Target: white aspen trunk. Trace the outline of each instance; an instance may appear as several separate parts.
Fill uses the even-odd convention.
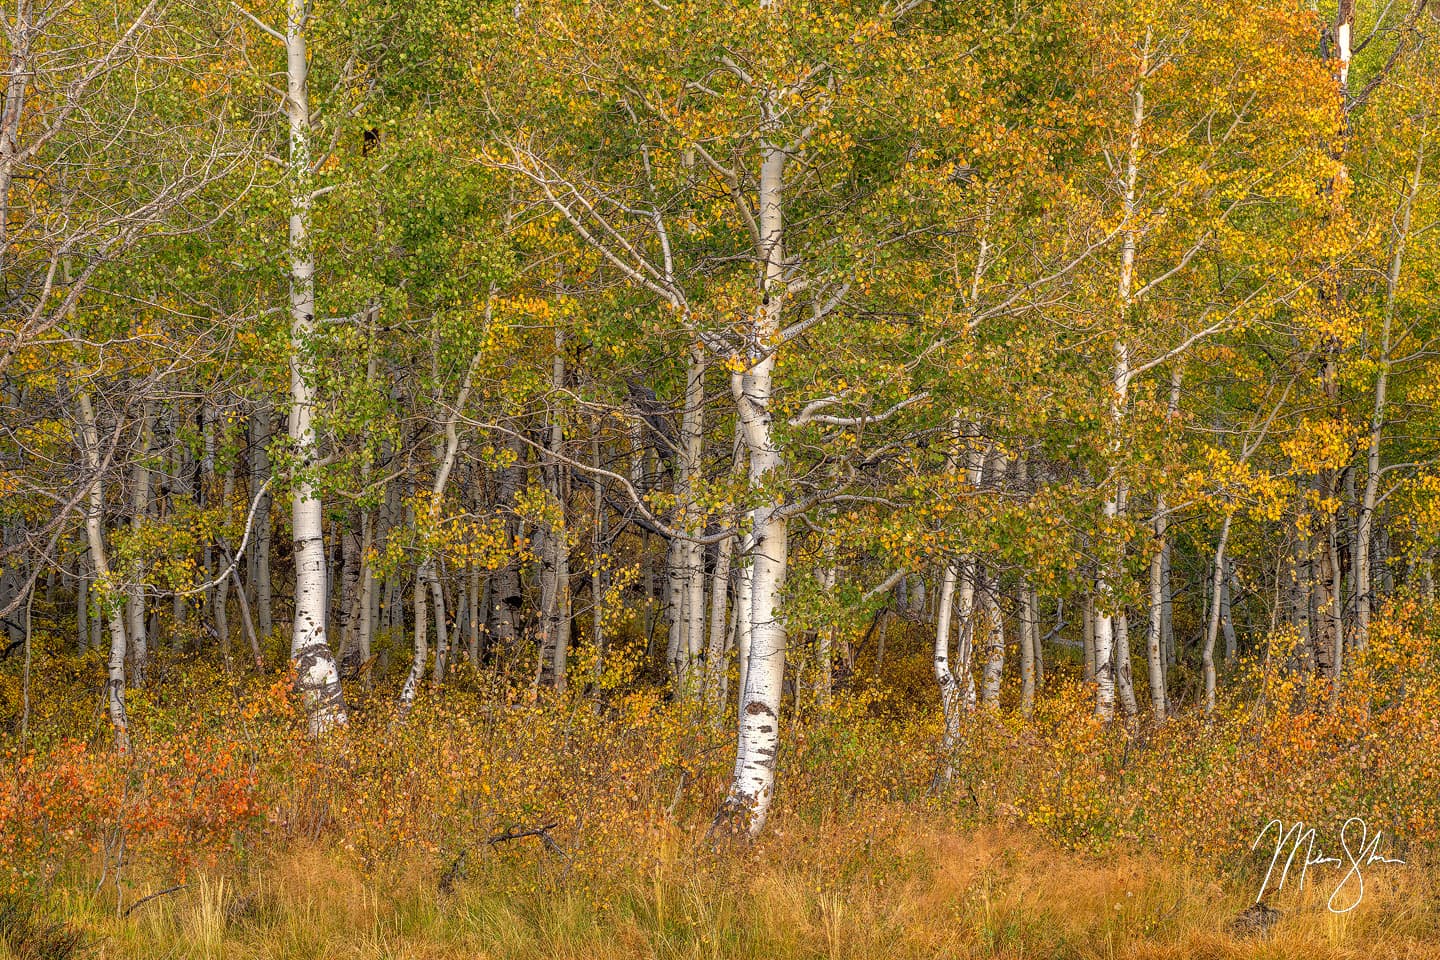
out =
[[[1169,521],[1165,494],[1162,490],[1157,496],[1152,525],[1155,547],[1149,562],[1149,614],[1147,628],[1147,666],[1152,712],[1157,722],[1163,722],[1168,714],[1168,695],[1166,687],[1166,666],[1165,633],[1168,601],[1168,531]],[[1172,371],[1167,417],[1172,422],[1178,419],[1182,371],[1178,363]]]
[[[718,545],[716,565],[711,579],[710,610],[710,629],[706,660],[706,701],[713,708],[723,708],[722,692],[727,665],[726,654],[727,642],[727,603],[735,538],[727,537]]]
[[[774,494],[766,493],[764,501],[754,509],[752,523],[753,548],[750,568],[749,651],[740,703],[736,761],[730,789],[715,822],[737,835],[757,836],[763,827],[773,798],[775,767],[779,745],[779,724],[787,638],[778,611],[788,564],[788,520]],[[765,352],[744,371],[732,374],[732,386],[749,456],[749,485],[752,492],[764,493],[781,469],[781,457],[773,435],[772,393],[775,353],[769,346],[779,333],[784,303],[782,190],[788,152],[768,143],[762,149],[758,194],[759,252],[764,271],[762,303],[756,315],[753,343]]]
[[[934,675],[939,688],[944,728],[941,746],[941,762],[937,772],[937,786],[946,786],[953,777],[952,753],[960,739],[961,690],[950,667],[949,657],[950,640],[957,573],[955,564],[950,563],[945,566],[940,579],[934,644],[932,658]]]
[[[1373,603],[1372,542],[1382,466],[1381,447],[1386,416],[1393,318],[1405,247],[1412,226],[1413,200],[1421,185],[1427,128],[1422,134],[1417,150],[1413,176],[1402,198],[1399,222],[1395,229],[1391,259],[1386,277],[1386,296],[1383,310],[1378,363],[1367,450],[1365,486],[1357,518],[1355,576],[1356,615],[1354,643],[1359,650],[1367,645]]]
[[[445,613],[446,607],[443,585],[438,572],[436,562],[432,560],[424,569],[424,578],[430,591],[435,622],[436,639],[433,672],[433,680],[437,687],[444,682],[448,666],[449,644],[448,626]]]
[[[1216,701],[1216,674],[1214,658],[1214,649],[1219,630],[1221,614],[1221,599],[1225,552],[1231,527],[1232,515],[1226,512],[1215,551],[1210,588],[1210,612],[1202,652],[1202,670],[1205,694],[1205,711],[1207,715],[1213,713]]]
[[[1093,591],[1088,591],[1085,596],[1082,607],[1082,626],[1083,680],[1088,683],[1094,682],[1096,673],[1095,646],[1095,624]]]
[[[271,495],[267,487],[258,497],[253,543],[249,556],[251,573],[250,580],[254,590],[257,626],[260,636],[268,639],[273,630],[272,580],[270,567],[271,549]],[[272,411],[269,403],[263,403],[255,410],[250,422],[251,491],[260,491],[271,475],[271,470],[267,447],[272,432]]]
[[[1020,710],[1022,716],[1029,717],[1033,712],[1035,692],[1035,647],[1034,636],[1037,628],[1034,591],[1023,584],[1018,591],[1020,672],[1021,677]]]
[[[347,511],[344,521],[345,528],[339,534],[340,556],[338,624],[340,635],[338,654],[342,669],[348,671],[354,668],[356,653],[356,637],[359,619],[360,561],[361,549],[359,536],[351,525],[354,516]]]
[[[498,649],[508,655],[513,652],[517,633],[518,610],[522,601],[518,566],[512,557],[491,577],[490,606],[489,610],[493,639]],[[514,515],[513,507],[521,479],[521,468],[518,463],[519,451],[514,440],[507,440],[506,451],[518,458],[501,469],[497,494],[497,507],[502,511],[507,541],[516,544],[519,538],[518,522]]]
[[[357,631],[357,645],[362,666],[370,660],[374,628],[375,584],[374,571],[370,559],[374,538],[374,518],[372,510],[368,509],[362,512],[360,607],[360,616]],[[369,686],[369,672],[365,676],[365,684]]]
[[[306,27],[309,13],[307,0],[287,0],[286,38],[287,88],[285,107],[289,121],[289,169],[291,196],[289,231],[291,322],[290,364],[291,404],[288,433],[300,468],[293,487],[292,513],[295,565],[295,613],[290,653],[312,736],[318,736],[347,720],[338,667],[327,639],[326,559],[322,528],[322,505],[307,474],[316,457],[316,440],[313,427],[314,373],[310,352],[315,323],[313,244],[310,235],[312,187]]]
[[[401,716],[408,714],[423,678],[428,655],[425,620],[426,590],[430,592],[436,627],[436,648],[432,678],[437,686],[444,681],[448,665],[449,641],[444,589],[437,571],[438,562],[435,556],[426,554],[417,568],[415,594],[416,626],[411,669],[401,693]],[[457,423],[473,388],[473,378],[481,357],[478,351],[471,359],[454,403],[444,421],[443,440],[427,507],[433,514],[430,522],[438,522],[448,482],[453,472],[460,447],[460,441]],[[486,316],[488,323],[490,306],[487,301]]]
[[[933,673],[939,690],[944,728],[942,743],[942,761],[937,778],[940,786],[948,784],[952,777],[953,768],[951,754],[959,740],[962,693],[950,665],[950,640],[958,574],[957,563],[949,562],[943,567],[939,585],[935,635],[932,656]],[[948,475],[955,475],[960,469],[960,440],[963,428],[958,415],[952,415],[949,426],[952,439],[946,454],[945,470]],[[970,479],[972,455],[967,458],[967,480]],[[969,619],[967,610],[962,619]]]
[[[1037,694],[1043,691],[1045,670],[1040,618],[1041,620],[1041,605],[1038,593],[1032,588],[1028,591],[1030,608],[1033,616],[1031,624],[1032,629],[1031,636],[1034,664],[1034,683]],[[1063,604],[1063,597],[1056,602]]]
[[[1157,500],[1153,528],[1157,546],[1149,560],[1149,598],[1146,646],[1148,678],[1152,711],[1157,722],[1165,720],[1168,713],[1164,658],[1162,647],[1163,618],[1165,597],[1164,586],[1164,545],[1167,529],[1165,496],[1161,493]]]
[[[541,579],[541,633],[537,682],[544,681],[557,690],[564,690],[567,680],[565,674],[569,641],[569,548],[565,517],[566,498],[560,457],[563,451],[563,421],[558,409],[551,409],[547,432],[547,461],[542,471],[557,519],[546,523],[540,532],[543,539]],[[558,399],[564,388],[564,331],[557,325],[554,331],[554,348],[551,383],[552,395]]]
[[[1337,7],[1337,14],[1335,30],[1335,37],[1337,45],[1337,58],[1339,62],[1339,72],[1338,76],[1342,95],[1342,105],[1348,92],[1348,77],[1353,54],[1354,0],[1339,0]]]
[[[240,579],[238,569],[231,567],[230,576],[235,586],[237,599],[243,626],[251,652],[251,658],[254,669],[258,672],[263,671],[264,665],[263,654],[243,584]],[[225,558],[227,564],[231,561],[227,551]]]
[[[1105,721],[1114,717],[1116,698],[1114,651],[1114,617],[1110,614],[1101,612],[1097,603],[1097,612],[1094,619],[1094,637],[1096,700],[1095,714]],[[1107,584],[1102,580],[1097,582],[1097,592],[1104,591]]]
[[[102,463],[94,410],[88,394],[82,392],[77,395],[81,446],[87,469],[93,477],[88,490],[85,518],[85,529],[96,582],[103,600],[99,616],[109,624],[110,649],[107,665],[107,706],[119,753],[128,753],[130,746],[125,698],[125,665],[127,646],[124,621],[114,600],[106,595],[109,586],[110,572],[104,539]]]
[[[200,506],[207,509],[214,506],[216,463],[216,444],[215,429],[216,413],[213,403],[207,398],[201,402],[200,414],[203,450],[198,494]],[[219,633],[219,619],[215,613],[215,596],[218,588],[214,581],[214,542],[208,535],[202,542],[202,570],[206,585],[198,600],[203,608],[209,608],[228,671],[229,665],[228,638]]]
[[[705,348],[697,343],[691,350],[688,361],[684,411],[682,417],[680,444],[682,463],[680,469],[682,489],[679,506],[689,514],[695,511],[696,483],[702,469],[704,396],[704,379],[706,364]],[[703,687],[703,676],[695,671],[705,649],[705,611],[704,545],[688,541],[683,546],[685,561],[684,587],[685,591],[685,635],[684,640],[687,682],[682,691],[687,698],[699,695]],[[703,532],[693,519],[686,525],[695,534]]]
[[[1225,643],[1225,660],[1227,664],[1233,664],[1238,654],[1231,606],[1233,575],[1233,564],[1227,556],[1222,571],[1220,600],[1221,616],[1221,628]]]
[[[684,606],[687,595],[684,582],[685,544],[678,536],[670,540],[667,551],[665,580],[667,631],[666,661],[672,682],[676,690],[683,690],[687,684],[687,665],[685,657],[685,623]]]
[[[738,672],[737,681],[737,691],[744,692],[749,666],[751,634],[751,601],[753,538],[747,530],[740,544],[741,564],[737,573],[735,632],[735,642]],[[746,526],[753,522],[753,514],[746,516]]]
[[[148,660],[146,621],[145,583],[142,571],[136,570],[129,585],[126,606],[128,637],[131,650],[131,678],[134,685],[141,688],[145,682]],[[143,408],[136,459],[132,468],[131,489],[131,528],[137,535],[142,529],[150,507],[151,481],[148,458],[152,442],[153,403],[146,401]]]
[[[957,651],[956,661],[958,668],[957,684],[959,684],[961,701],[967,711],[975,710],[978,700],[978,693],[973,671],[974,659],[974,624],[976,582],[978,574],[978,563],[972,555],[961,560],[958,571],[956,614],[958,622]],[[978,467],[974,466],[978,459],[978,454],[972,453],[972,467],[966,472],[978,477]]]
[[[1145,117],[1144,84],[1149,68],[1148,58],[1151,36],[1148,29],[1143,54],[1132,97],[1132,113],[1123,194],[1124,229],[1118,287],[1121,332],[1114,344],[1114,362],[1111,378],[1110,416],[1112,435],[1110,448],[1112,457],[1118,458],[1131,378],[1130,346],[1124,334],[1132,305],[1138,229],[1134,222],[1137,209],[1137,189],[1142,130]],[[1096,583],[1094,635],[1096,696],[1096,715],[1105,720],[1113,719],[1116,697],[1115,610],[1114,583],[1120,572],[1117,564],[1106,563]],[[1103,518],[1107,533],[1123,514],[1123,484],[1118,479],[1103,506]]]
[[[606,586],[602,558],[606,550],[606,515],[604,509],[604,486],[600,475],[597,471],[591,476],[591,490],[593,513],[593,530],[591,560],[592,633],[591,642],[594,649],[592,676],[597,679],[603,674],[606,654],[606,638],[604,632],[604,601]],[[592,416],[590,424],[591,430],[591,454],[592,466],[598,471],[601,467],[600,422],[598,416]]]
[[[974,675],[974,628],[975,600],[979,574],[978,560],[972,554],[962,558],[958,568],[957,602],[958,631],[956,660],[959,668],[958,682],[960,699],[967,711],[972,711],[977,707],[978,693]],[[985,453],[978,445],[972,445],[966,454],[965,473],[967,487],[972,491],[978,489],[983,477]],[[965,429],[968,434],[978,433],[978,425],[970,422]]]
[[[401,692],[399,704],[401,719],[407,717],[417,696],[420,683],[423,681],[428,656],[426,594],[427,585],[422,574],[417,572],[414,585],[414,598],[415,620],[413,639],[412,663]]]
[[[999,575],[992,575],[985,582],[985,604],[989,623],[981,700],[982,707],[998,708],[1003,677],[1005,654],[1004,624],[999,601]],[[1007,463],[1003,451],[997,447],[993,453],[993,479],[997,488],[1003,488],[1007,469]]]
[[[24,112],[27,91],[34,79],[32,51],[37,32],[34,28],[32,0],[17,0],[13,21],[6,24],[9,58],[3,110],[0,114],[0,276],[6,272],[11,246],[8,216],[19,153],[19,132]]]
[[[1135,717],[1138,713],[1138,706],[1134,690],[1129,645],[1129,628],[1128,613],[1120,612],[1114,617],[1116,676],[1117,693],[1123,710],[1127,717]]]
[[[999,709],[1005,654],[1005,643],[1003,617],[998,600],[998,578],[991,576],[986,579],[983,594],[987,625],[986,659],[984,664],[980,703],[983,708]]]

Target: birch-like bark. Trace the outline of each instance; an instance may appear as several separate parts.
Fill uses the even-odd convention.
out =
[[[99,614],[108,624],[110,636],[106,691],[107,707],[119,753],[128,753],[130,746],[125,698],[126,677],[125,668],[127,645],[124,620],[114,600],[106,595],[110,582],[110,572],[104,538],[102,462],[94,410],[89,395],[81,391],[77,396],[80,442],[87,470],[93,475],[86,499],[85,528],[96,584],[100,588],[102,599]]]
[[[401,719],[408,717],[418,694],[419,686],[423,680],[428,657],[427,624],[426,582],[421,574],[417,572],[414,585],[414,599],[415,621],[413,639],[412,663],[401,692],[399,705]]]
[[[568,648],[570,640],[569,595],[569,545],[565,517],[564,472],[562,462],[564,443],[563,418],[557,406],[551,410],[546,438],[547,459],[542,471],[555,516],[543,525],[541,532],[543,538],[541,580],[541,633],[537,681],[544,682],[558,690],[565,689]],[[554,353],[552,359],[551,391],[558,404],[565,383],[564,349],[564,331],[558,324],[554,331]]]
[[[683,488],[679,503],[686,512],[695,511],[696,486],[702,470],[704,397],[704,380],[706,365],[705,348],[697,343],[691,349],[688,360],[684,411],[682,417],[680,441],[682,462]],[[703,688],[703,674],[695,670],[705,650],[705,604],[704,545],[691,541],[685,541],[685,656],[687,664],[687,683],[682,687],[686,696],[698,696]],[[692,522],[689,526],[695,534],[701,532]]]
[[[254,591],[257,628],[261,637],[268,639],[273,631],[272,579],[271,572],[271,494],[265,485],[271,475],[268,447],[273,427],[273,412],[267,401],[258,405],[250,420],[250,444],[251,490],[263,490],[256,511],[255,528],[252,535],[254,542],[249,552],[250,570],[249,579]]]
[[[1157,494],[1152,526],[1154,546],[1149,563],[1149,611],[1146,648],[1148,676],[1152,712],[1157,722],[1163,722],[1168,714],[1168,696],[1166,686],[1166,672],[1167,660],[1165,649],[1166,608],[1169,600],[1168,581],[1168,531],[1169,521],[1165,494],[1163,490]],[[1178,418],[1182,370],[1178,363],[1172,371],[1167,419],[1173,421]]]
[[[765,497],[752,513],[753,548],[750,569],[749,646],[748,665],[740,700],[737,757],[730,787],[716,821],[735,833],[755,837],[762,829],[773,798],[785,656],[786,634],[778,612],[788,564],[788,520],[770,487],[782,464],[773,432],[772,398],[775,352],[769,347],[780,330],[785,295],[782,196],[788,151],[769,142],[762,147],[758,193],[759,254],[763,268],[763,298],[755,318],[753,342],[762,353],[745,368],[732,374],[732,388],[748,451],[750,490]]]
[[[604,486],[601,476],[598,472],[601,468],[600,422],[598,417],[592,416],[590,425],[592,466],[598,471],[591,475],[591,492],[593,516],[593,528],[591,558],[591,589],[592,609],[591,642],[594,652],[592,677],[598,679],[603,674],[606,656],[606,638],[604,630],[604,605],[607,589],[607,575],[602,559],[608,547],[604,501]]]
[[[1138,713],[1138,706],[1133,683],[1129,642],[1129,625],[1128,614],[1123,611],[1114,616],[1115,661],[1115,678],[1118,698],[1126,717],[1135,717]]]
[[[982,708],[998,709],[1003,676],[1005,653],[1005,643],[1003,617],[998,600],[998,579],[992,575],[985,580],[983,595],[987,625],[986,658],[983,671],[983,679],[980,701]]]
[[[945,564],[940,578],[935,635],[932,656],[932,667],[939,691],[944,731],[942,742],[942,760],[939,777],[942,786],[950,781],[953,767],[951,756],[960,738],[961,690],[950,665],[950,640],[958,574],[957,564],[952,561]],[[960,464],[959,448],[962,426],[958,416],[952,416],[950,424],[952,439],[945,461],[946,473],[952,475],[958,472]]]
[[[1020,672],[1021,676],[1020,711],[1022,716],[1029,717],[1033,712],[1036,684],[1035,634],[1038,628],[1035,605],[1035,592],[1026,585],[1022,585],[1018,591]]]
[[[1400,215],[1396,224],[1389,267],[1386,276],[1386,293],[1383,311],[1374,397],[1370,420],[1366,462],[1366,479],[1357,519],[1354,588],[1356,599],[1355,646],[1363,650],[1367,644],[1373,603],[1374,576],[1372,572],[1371,555],[1375,516],[1382,472],[1381,448],[1387,411],[1393,319],[1405,248],[1412,227],[1413,201],[1421,185],[1428,121],[1417,146],[1414,171],[1402,197]]]
[[[1220,624],[1225,646],[1225,663],[1232,666],[1238,655],[1236,634],[1233,621],[1231,600],[1234,575],[1233,564],[1228,556],[1224,562],[1221,580],[1220,607],[1221,611]]]
[[[1019,664],[1021,686],[1019,708],[1022,716],[1029,717],[1033,711],[1035,692],[1035,634],[1038,629],[1035,595],[1028,583],[1022,581],[1017,592]],[[1028,493],[1029,481],[1029,470],[1027,460],[1021,457],[1016,464],[1018,487],[1022,493]]]
[[[736,591],[735,642],[738,673],[736,690],[743,692],[746,686],[750,658],[752,595],[752,570],[753,538],[747,528],[753,520],[753,512],[745,518],[746,531],[739,545],[740,564],[736,577]]]
[[[1232,515],[1228,510],[1225,515],[1215,551],[1210,588],[1210,612],[1202,652],[1202,671],[1205,695],[1205,711],[1207,715],[1213,713],[1216,701],[1216,672],[1214,658],[1214,650],[1219,630],[1221,614],[1221,592],[1226,548],[1231,527]]]
[[[1034,666],[1034,684],[1037,695],[1044,691],[1045,661],[1043,650],[1043,640],[1041,630],[1041,602],[1037,591],[1032,588],[1028,591],[1030,608],[1033,616],[1031,623],[1032,630],[1031,635]],[[1057,603],[1057,613],[1063,614],[1063,598],[1058,598]]]
[[[432,560],[425,570],[425,580],[430,592],[435,621],[436,643],[432,678],[437,687],[444,682],[447,672],[450,647],[444,589],[438,570],[438,564]]]
[[[138,535],[143,527],[150,508],[151,492],[151,478],[148,459],[152,442],[153,404],[146,400],[143,408],[135,460],[132,467],[131,488],[131,530]],[[126,610],[131,662],[131,678],[134,686],[144,686],[147,671],[148,659],[146,620],[145,583],[140,571],[136,571],[128,587]]]
[[[1086,683],[1094,682],[1096,674],[1094,597],[1093,590],[1087,590],[1082,605],[1082,639],[1083,669],[1082,678]]]
[[[307,473],[316,459],[316,440],[313,425],[314,371],[310,353],[315,324],[313,243],[310,234],[313,201],[308,96],[307,24],[309,13],[307,0],[287,0],[286,32],[287,92],[285,107],[289,122],[289,172],[291,196],[289,231],[291,322],[290,365],[291,407],[288,432],[300,468],[292,489],[292,516],[295,564],[295,613],[291,649],[297,684],[308,716],[311,736],[318,736],[347,720],[338,667],[327,639],[326,561],[322,527],[322,504]]]
[[[960,739],[961,690],[950,667],[949,654],[957,571],[954,563],[948,563],[943,570],[939,586],[935,637],[932,658],[933,669],[940,695],[944,731],[941,744],[941,760],[937,775],[937,786],[946,786],[954,776],[952,754]]]

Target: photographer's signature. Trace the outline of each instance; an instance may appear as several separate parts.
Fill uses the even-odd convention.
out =
[[[1266,824],[1252,845],[1252,850],[1257,849],[1270,833],[1274,831],[1274,852],[1256,900],[1260,901],[1271,886],[1277,865],[1285,858],[1273,890],[1283,889],[1292,867],[1299,865],[1299,886],[1303,889],[1310,867],[1337,867],[1346,870],[1327,902],[1328,909],[1335,913],[1347,913],[1359,905],[1365,893],[1363,869],[1374,864],[1404,864],[1403,860],[1385,856],[1378,851],[1384,834],[1380,830],[1371,836],[1364,818],[1351,817],[1340,827],[1339,842],[1343,856],[1328,856],[1316,846],[1316,829],[1298,821],[1287,828],[1283,821],[1275,819]]]

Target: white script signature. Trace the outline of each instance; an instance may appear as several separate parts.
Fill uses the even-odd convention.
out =
[[[1299,886],[1302,890],[1311,867],[1342,867],[1346,869],[1327,902],[1328,909],[1335,913],[1347,913],[1359,905],[1365,893],[1363,869],[1373,864],[1404,864],[1403,860],[1387,857],[1378,852],[1384,832],[1378,831],[1371,837],[1366,821],[1359,817],[1350,817],[1341,827],[1339,841],[1343,857],[1326,855],[1316,847],[1316,829],[1298,821],[1287,828],[1281,819],[1275,819],[1266,824],[1252,845],[1252,850],[1258,849],[1273,828],[1275,836],[1274,852],[1256,900],[1257,904],[1268,890],[1277,865],[1288,849],[1274,891],[1282,890],[1293,865],[1300,865]]]

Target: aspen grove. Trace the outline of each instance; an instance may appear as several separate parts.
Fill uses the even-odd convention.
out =
[[[60,878],[85,888],[114,956],[146,955],[138,918],[179,916],[201,870],[234,878],[241,851],[330,843],[368,871],[400,849],[425,861],[446,897],[537,843],[545,890],[641,870],[620,851],[680,843],[718,885],[759,883],[729,869],[793,829],[840,836],[864,823],[992,824],[1109,858],[1156,843],[1254,879],[1250,841],[1272,816],[1316,825],[1363,815],[1419,858],[1440,842],[1440,606],[1440,8],[1427,0],[1014,0],[757,0],[407,0],[7,0],[0,138],[0,874],[0,956],[39,956],[44,924],[16,912]],[[965,937],[897,947],[898,955],[991,955]],[[556,944],[506,951],[484,938],[462,942],[477,955],[571,955]],[[786,955],[741,936],[705,956]],[[1014,955],[1063,955],[1019,933]],[[652,941],[629,955],[693,955]]]

